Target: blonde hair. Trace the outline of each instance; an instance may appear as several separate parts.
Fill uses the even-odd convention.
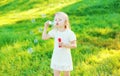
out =
[[[67,14],[63,12],[58,12],[54,15],[58,15],[59,14],[64,16],[65,18],[65,28],[67,29],[71,29],[69,21],[69,18]]]

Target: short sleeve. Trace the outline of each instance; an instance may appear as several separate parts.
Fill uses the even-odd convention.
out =
[[[72,41],[76,40],[76,36],[74,32],[72,31],[70,31],[69,38],[70,41]]]
[[[53,38],[55,37],[55,32],[56,34],[55,30],[52,30],[48,32],[48,35]]]

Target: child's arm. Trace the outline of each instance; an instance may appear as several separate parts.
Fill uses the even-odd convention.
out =
[[[69,44],[65,44],[62,42],[60,42],[59,45],[66,48],[76,48],[77,47],[76,40],[73,40],[75,41],[71,41]]]
[[[69,46],[67,47],[73,48],[77,48],[76,40],[72,41],[71,41]]]
[[[47,33],[47,29],[49,25],[48,20],[46,23],[45,21],[44,28],[42,35],[42,39],[44,40],[48,40],[47,39],[51,38]]]

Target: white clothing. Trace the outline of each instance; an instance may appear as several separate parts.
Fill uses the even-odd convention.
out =
[[[73,70],[73,67],[71,53],[70,48],[63,48],[59,47],[58,42],[58,38],[61,38],[61,42],[66,43],[70,43],[70,41],[76,40],[76,36],[75,36],[74,32],[68,29],[64,30],[66,31],[61,32],[56,30],[52,30],[48,32],[49,35],[54,38],[54,48],[51,61],[51,68],[55,70],[64,71],[69,71]]]

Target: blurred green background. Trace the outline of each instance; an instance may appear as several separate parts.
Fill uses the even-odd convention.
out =
[[[55,12],[61,11],[66,12],[69,16],[71,26],[77,37],[77,46],[79,46],[75,49],[72,49],[71,53],[72,53],[74,69],[71,73],[71,76],[120,76],[120,0],[58,0],[6,0],[0,0],[0,76],[53,76],[53,71],[50,67],[50,60],[52,55],[53,49],[53,39],[47,40],[45,41],[41,39],[41,35],[43,30],[44,22],[48,20],[53,20]],[[50,26],[49,30],[52,28]]]

